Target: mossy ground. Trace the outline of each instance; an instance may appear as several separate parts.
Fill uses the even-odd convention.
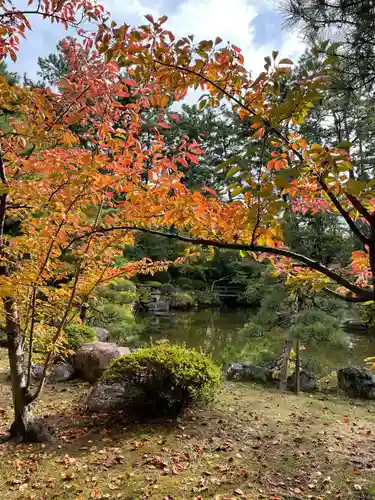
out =
[[[46,500],[53,499],[76,500],[107,499],[175,499],[281,499],[285,500],[316,499],[375,499],[375,404],[320,396],[284,395],[241,384],[226,384],[211,407],[189,412],[176,422],[135,423],[130,421],[120,423],[106,417],[86,414],[80,409],[80,404],[88,389],[86,384],[70,383],[47,388],[34,410],[43,415],[56,428],[55,442],[45,445],[16,445],[6,442],[0,444],[0,497],[7,500],[24,499]],[[6,355],[2,350],[0,373],[0,428],[4,436],[11,420],[10,389],[6,379]]]

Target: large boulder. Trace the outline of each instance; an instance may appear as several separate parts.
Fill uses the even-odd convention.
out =
[[[375,399],[375,377],[371,371],[365,368],[353,367],[346,367],[337,371],[337,375],[339,388],[346,392],[349,396],[367,399]]]
[[[112,359],[119,357],[123,355],[130,354],[130,348],[119,346],[113,343],[101,342],[95,342],[83,345],[76,353],[74,360],[74,367],[79,377],[91,383],[93,383],[97,381],[106,369]]]
[[[266,384],[267,378],[266,370],[263,368],[253,364],[244,362],[245,363],[233,363],[226,367],[226,378],[229,380],[249,381]]]
[[[97,327],[92,327],[92,330],[94,330],[99,341],[102,342],[108,342],[109,338],[109,330],[105,329],[107,328]]]
[[[85,403],[86,409],[93,412],[104,413],[108,413],[114,410],[121,409],[123,405],[126,393],[125,386],[120,383],[106,383],[99,380],[92,388],[87,397]]]

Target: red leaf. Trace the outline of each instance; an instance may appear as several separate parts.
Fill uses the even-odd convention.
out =
[[[169,128],[169,124],[165,122],[158,122],[157,125],[163,128],[167,128],[165,129]]]
[[[123,82],[124,83],[132,87],[136,87],[137,86],[137,82],[135,80],[131,79],[124,79]]]
[[[177,121],[179,121],[181,119],[179,115],[175,113],[171,113],[170,116],[171,118]]]
[[[192,162],[195,164],[199,164],[199,158],[196,156],[192,154],[188,153],[186,153],[186,157]]]
[[[180,157],[176,159],[177,162],[188,168],[189,166],[185,159],[186,158]]]

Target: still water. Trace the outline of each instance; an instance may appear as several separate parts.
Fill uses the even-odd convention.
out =
[[[205,310],[179,311],[172,311],[166,314],[151,316],[146,318],[147,326],[141,335],[142,344],[161,339],[167,339],[172,343],[184,344],[188,347],[201,348],[206,352],[211,353],[214,359],[220,363],[240,361],[260,362],[274,357],[276,353],[280,354],[283,344],[283,337],[274,332],[262,338],[249,338],[241,331],[252,313],[250,309],[203,309]],[[310,343],[303,346],[302,356],[308,363],[310,367],[322,375],[327,374],[343,366],[354,365],[364,366],[364,358],[375,354],[375,337],[352,333],[345,336],[342,344],[333,346],[323,342],[318,343]]]

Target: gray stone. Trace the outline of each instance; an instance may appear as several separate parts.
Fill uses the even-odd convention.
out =
[[[76,353],[74,360],[74,367],[79,377],[91,383],[96,382],[107,368],[111,360],[126,354],[130,354],[130,348],[119,346],[113,343],[101,342],[95,342],[83,345]]]
[[[64,382],[73,378],[75,374],[75,370],[72,364],[68,362],[59,362],[54,365],[50,366],[48,371],[47,378],[47,383],[53,383]],[[34,380],[40,380],[42,377],[44,368],[43,364],[33,364],[31,370],[31,375]]]
[[[170,302],[166,300],[156,300],[158,301],[150,302],[148,305],[148,307],[149,311],[153,312],[157,312],[162,311],[160,312],[165,312],[169,311],[170,307]]]
[[[31,372],[32,378],[36,380],[40,380],[42,378],[43,370],[44,368],[42,364],[33,364],[31,368]]]
[[[94,386],[93,386],[86,399],[85,404],[87,410],[94,412],[108,412],[122,408],[125,397],[125,387],[119,383],[115,383],[111,384],[98,381]]]
[[[51,367],[48,377],[48,381],[52,383],[64,382],[69,380],[73,378],[75,374],[75,370],[72,364],[67,362],[59,362]]]
[[[97,337],[100,342],[108,342],[109,338],[109,332],[106,328],[98,327],[92,327],[92,328],[95,332]]]
[[[314,392],[317,388],[317,381],[315,373],[313,372],[302,369],[300,372],[300,390],[303,392]],[[287,384],[288,388],[293,389],[295,388],[295,372],[288,378]]]
[[[253,364],[249,363],[232,363],[227,367],[226,372],[226,376],[228,380],[234,380],[251,381],[259,383],[266,383],[267,381],[266,370],[263,368]]]
[[[337,371],[337,375],[339,388],[346,392],[349,396],[367,399],[375,399],[375,377],[369,369],[356,367],[346,367]]]

